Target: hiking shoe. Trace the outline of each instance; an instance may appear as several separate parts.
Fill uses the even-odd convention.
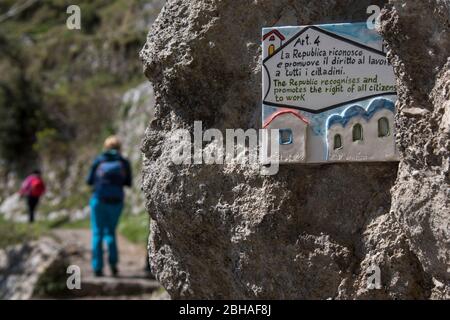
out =
[[[115,267],[111,267],[111,272],[113,277],[117,277],[119,273],[119,269],[118,271],[117,267],[113,266]]]
[[[103,277],[103,272],[101,271],[94,271],[94,276],[97,277]]]

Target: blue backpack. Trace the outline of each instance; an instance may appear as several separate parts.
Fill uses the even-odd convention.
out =
[[[127,175],[125,165],[121,159],[114,160],[110,160],[102,161],[98,166],[95,173],[95,191],[102,201],[104,202],[113,204],[122,202],[124,197],[123,186],[126,181]]]
[[[126,178],[126,171],[123,162],[119,158],[118,160],[108,161],[104,161],[99,164],[96,171],[96,183],[103,185],[111,185],[118,186],[122,187],[125,182]]]

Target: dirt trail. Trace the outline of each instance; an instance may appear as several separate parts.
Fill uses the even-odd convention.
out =
[[[81,290],[73,293],[79,298],[100,299],[168,299],[167,293],[162,288],[156,280],[150,279],[145,271],[146,261],[146,251],[145,247],[134,244],[118,234],[118,246],[120,255],[119,270],[119,276],[115,278],[110,276],[110,271],[107,266],[104,271],[106,276],[98,278],[94,277],[92,269],[90,265],[91,253],[91,235],[90,230],[83,229],[75,230],[58,229],[53,231],[54,236],[61,242],[69,256],[69,260],[71,264],[79,266],[81,270]],[[105,250],[105,258],[107,258],[107,253]]]

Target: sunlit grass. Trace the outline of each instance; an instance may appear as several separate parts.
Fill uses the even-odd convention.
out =
[[[149,231],[149,217],[147,213],[143,212],[137,215],[133,215],[125,211],[122,215],[120,219],[119,225],[117,231],[128,240],[136,244],[146,245],[148,237]],[[62,224],[57,228],[70,229],[90,229],[90,218],[80,220],[67,222]]]
[[[49,227],[48,223],[36,223],[31,225],[24,223],[18,223],[7,221],[0,216],[0,248],[5,248],[5,247],[25,242],[34,240],[48,233]]]
[[[70,221],[68,217],[64,217],[50,221],[38,221],[32,224],[7,221],[0,216],[0,248],[35,240],[46,235],[50,236],[52,230],[59,229],[90,229],[90,218],[74,221]],[[137,215],[132,215],[128,213],[124,213],[121,218],[118,228],[118,232],[128,240],[133,243],[146,246],[149,232],[149,219],[148,214],[144,213]]]
[[[118,229],[119,233],[121,234],[130,241],[137,244],[141,244],[146,245],[149,233],[149,217],[147,213],[142,213],[138,215],[133,215],[125,213],[121,218]]]

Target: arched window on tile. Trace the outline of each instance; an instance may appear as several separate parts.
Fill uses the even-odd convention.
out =
[[[363,139],[363,129],[361,124],[355,124],[353,127],[352,137],[354,142],[357,141],[362,141]]]
[[[340,134],[336,134],[334,137],[334,149],[336,150],[342,148],[342,138]]]
[[[378,120],[378,137],[386,137],[390,135],[389,120],[385,117],[383,117]]]
[[[293,133],[291,129],[279,129],[279,144],[282,145],[288,145],[293,143]]]
[[[270,43],[268,50],[268,56],[272,56],[275,51],[275,45],[271,44]]]

